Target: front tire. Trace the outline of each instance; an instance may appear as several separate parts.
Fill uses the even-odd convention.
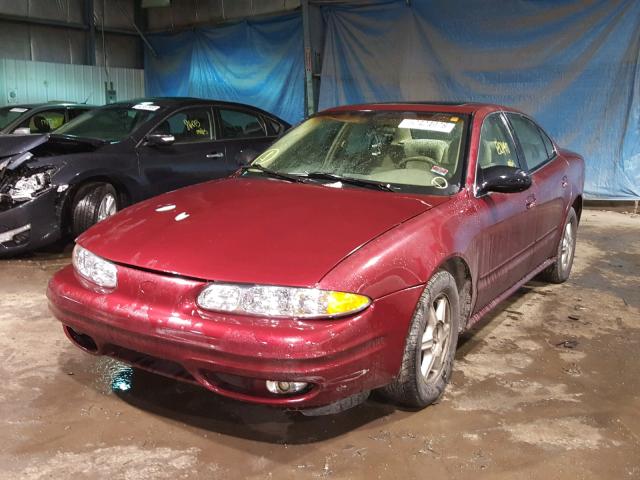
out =
[[[413,408],[423,408],[437,401],[442,395],[450,378],[457,344],[460,321],[459,297],[455,280],[449,272],[439,271],[428,282],[420,298],[409,329],[400,370],[394,381],[383,389],[384,393],[396,403]]]
[[[569,277],[573,262],[576,244],[577,228],[578,224],[575,210],[572,207],[569,212],[564,226],[563,233],[558,245],[556,257],[556,261],[541,273],[541,279],[549,282],[558,284],[566,281]]]
[[[114,187],[108,183],[90,183],[80,187],[74,198],[71,215],[71,228],[74,236],[78,236],[93,225],[116,213],[119,207],[117,193]]]

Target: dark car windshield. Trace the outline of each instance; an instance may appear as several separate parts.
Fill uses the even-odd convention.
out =
[[[133,133],[137,128],[158,114],[160,107],[149,102],[131,106],[117,105],[107,106],[84,113],[56,130],[56,134],[74,137],[97,139],[108,142],[118,142],[123,140]]]
[[[460,189],[468,116],[441,112],[350,112],[319,115],[308,120],[284,136],[258,157],[253,163],[275,172],[314,179],[323,179],[335,184],[337,176],[347,179],[356,179],[383,184],[395,191],[444,195],[455,193]],[[246,174],[253,174],[250,166]],[[266,174],[260,172],[256,169],[254,174]]]
[[[20,116],[29,110],[29,108],[21,107],[5,107],[0,109],[0,130],[6,127]]]

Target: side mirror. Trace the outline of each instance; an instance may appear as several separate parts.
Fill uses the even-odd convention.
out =
[[[239,166],[245,166],[250,164],[258,155],[256,151],[250,149],[248,150],[241,150],[236,156],[235,160]]]
[[[531,186],[531,177],[525,172],[518,168],[506,166],[493,166],[481,170],[481,176],[479,184],[479,193],[497,192],[504,193],[513,193],[525,191]]]
[[[12,134],[17,135],[27,135],[31,134],[31,131],[29,127],[24,127],[22,128],[16,128],[12,133]]]
[[[145,137],[146,145],[151,146],[166,146],[171,145],[175,142],[175,138],[173,135],[165,134],[150,134]]]

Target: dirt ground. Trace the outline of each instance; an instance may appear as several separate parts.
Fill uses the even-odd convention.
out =
[[[460,342],[452,384],[441,403],[419,412],[401,411],[375,398],[354,409],[332,417],[308,418],[291,413],[227,401],[199,388],[137,371],[109,359],[91,357],[72,346],[48,311],[44,291],[49,275],[69,261],[68,255],[40,255],[0,262],[0,375],[4,380],[0,389],[0,479],[122,479],[231,478],[282,479],[318,478],[543,479],[640,479],[640,216],[586,209],[583,217],[572,278],[563,285],[528,284]]]

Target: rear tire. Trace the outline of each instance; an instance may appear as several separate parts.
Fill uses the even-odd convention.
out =
[[[460,321],[459,298],[455,280],[449,272],[439,271],[428,282],[420,298],[410,325],[400,370],[393,382],[383,388],[383,393],[398,404],[413,408],[423,408],[435,402],[441,397],[450,378],[457,344]]]
[[[571,208],[568,214],[558,246],[556,256],[556,261],[541,273],[540,278],[545,281],[558,284],[566,281],[569,277],[573,262],[576,244],[577,228],[578,224],[575,209]]]
[[[108,183],[89,183],[80,187],[75,195],[71,215],[71,229],[74,236],[78,236],[93,225],[117,212],[119,207],[118,196],[114,187]]]

